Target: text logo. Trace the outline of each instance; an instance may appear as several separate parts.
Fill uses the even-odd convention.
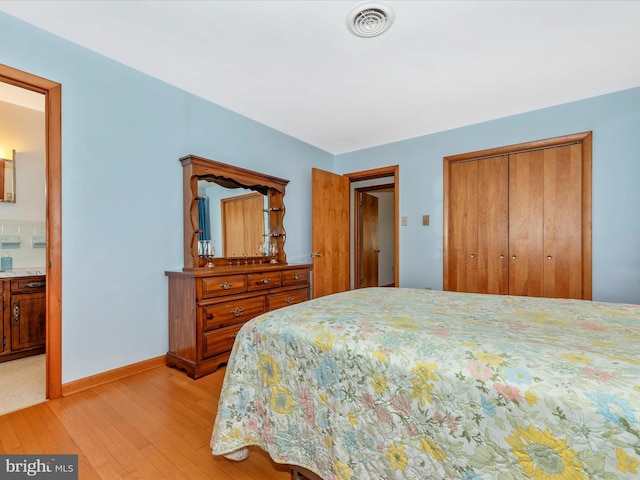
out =
[[[0,480],[40,479],[55,480],[78,480],[78,455],[28,455],[15,454],[11,455],[0,455]]]

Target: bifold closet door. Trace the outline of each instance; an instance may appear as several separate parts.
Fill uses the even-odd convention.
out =
[[[452,163],[450,170],[449,207],[448,284],[445,289],[462,292],[508,294],[508,156],[499,156],[480,160],[466,161]]]
[[[582,298],[582,272],[581,185],[582,178],[581,165],[581,148],[578,144],[512,154],[509,158],[509,295],[517,295],[570,298]]]
[[[478,266],[476,257],[477,247],[477,199],[478,195],[477,174],[477,161],[452,163],[450,171],[449,221],[448,270],[449,285],[445,288],[454,291],[476,293],[478,288],[477,281]]]
[[[478,293],[505,294],[509,293],[508,275],[509,271],[508,255],[509,251],[508,238],[508,156],[499,156],[476,161],[478,165],[478,178],[477,219],[478,229],[477,233],[478,267]]]
[[[543,296],[548,297],[573,298],[583,299],[583,280],[582,217],[582,170],[581,145],[574,144],[568,146],[548,149],[544,150],[544,193]]]

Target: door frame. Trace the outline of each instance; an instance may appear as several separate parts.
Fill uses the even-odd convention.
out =
[[[0,82],[6,83],[45,95],[45,130],[46,218],[46,385],[46,398],[51,399],[61,398],[62,394],[61,358],[62,288],[62,228],[61,142],[61,84],[8,66],[0,64]]]
[[[382,190],[394,189],[395,194],[395,183],[387,183],[383,184],[356,188],[354,190],[354,204],[353,208],[355,213],[354,224],[354,289],[360,288],[358,276],[361,276],[363,266],[362,257],[362,227],[363,220],[361,199],[362,193],[376,192]],[[397,286],[394,278],[394,286]],[[394,273],[396,266],[394,262]],[[395,205],[395,195],[394,196],[394,207]]]
[[[394,193],[394,286],[399,287],[399,165],[384,167],[363,171],[348,173],[342,175],[350,179],[350,184],[358,182],[388,177],[393,177]],[[357,218],[354,233],[354,272],[358,272],[360,261],[360,254],[358,244],[359,226],[359,221]],[[356,213],[356,217],[360,216],[360,210],[358,205],[356,204],[353,209]],[[354,279],[354,288],[358,288],[356,279]],[[373,189],[378,189],[383,186],[374,186]],[[357,192],[354,192],[354,196],[357,196]],[[386,187],[390,185],[387,182]]]

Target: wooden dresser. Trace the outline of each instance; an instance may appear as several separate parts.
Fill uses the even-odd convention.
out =
[[[237,333],[245,322],[265,312],[305,301],[310,298],[310,265],[265,264],[220,266],[182,271],[166,271],[169,282],[169,349],[166,359],[167,365],[185,370],[189,376],[195,379],[213,372],[227,361]]]

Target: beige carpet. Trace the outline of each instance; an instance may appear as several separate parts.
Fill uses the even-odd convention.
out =
[[[41,354],[7,362],[0,363],[0,415],[2,415],[34,405],[46,401],[46,358],[45,354]]]

